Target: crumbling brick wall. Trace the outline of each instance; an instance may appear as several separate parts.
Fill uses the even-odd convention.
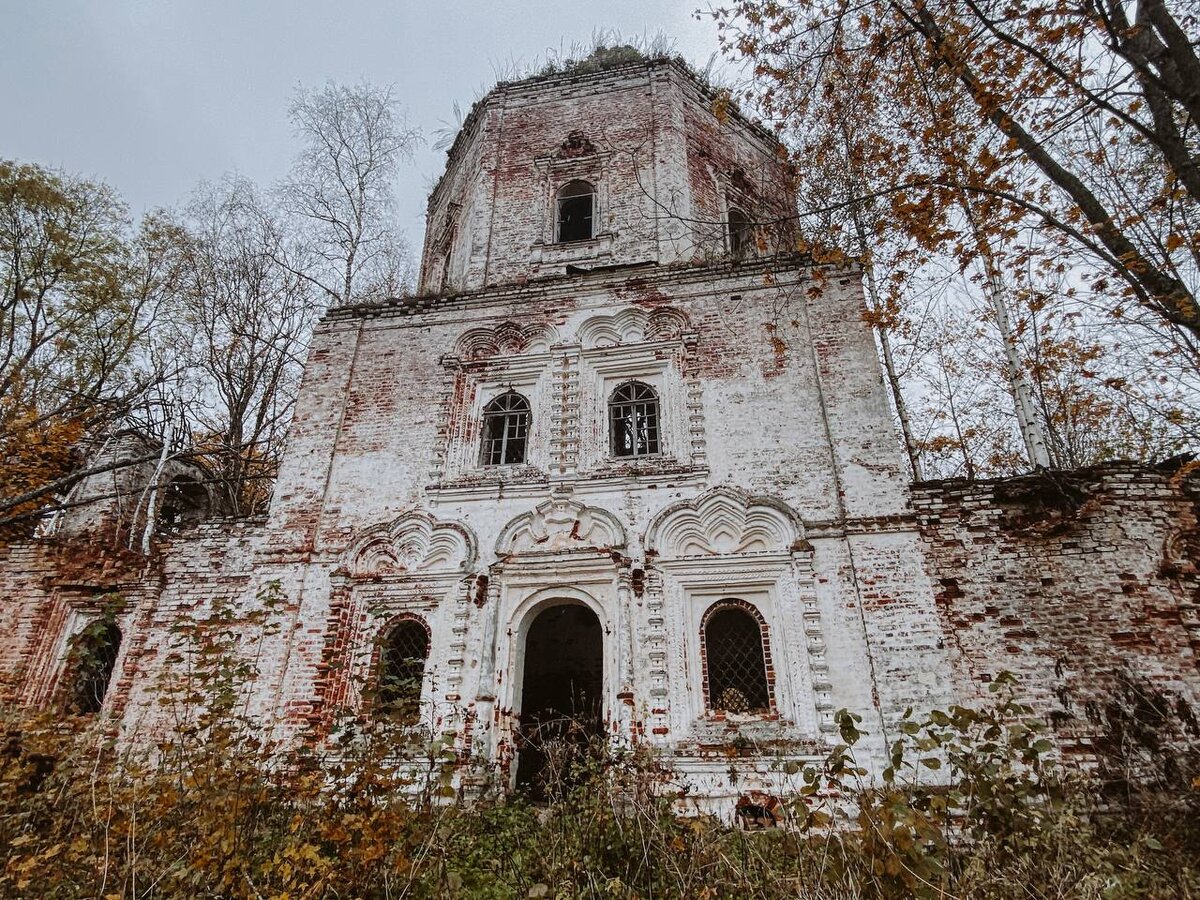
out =
[[[1009,670],[1021,679],[1022,691],[1058,729],[1065,744],[1090,733],[1092,720],[1122,679],[1131,678],[1177,697],[1194,708],[1200,700],[1200,620],[1197,616],[1197,480],[1192,466],[1113,464],[1070,473],[1051,473],[977,483],[953,481],[916,485],[913,496],[959,695],[968,698],[981,696],[1000,670]]]
[[[726,254],[725,223],[729,206],[738,206],[758,227],[763,246],[751,254],[793,251],[789,222],[793,209],[790,172],[776,138],[732,109],[720,116],[714,115],[712,95],[685,66],[667,58],[624,65],[582,77],[571,72],[499,85],[476,104],[448,153],[447,169],[429,199],[420,291],[427,294],[452,293],[561,274],[568,265],[682,264],[721,258]],[[571,245],[553,243],[553,192],[573,179],[586,181],[596,187],[598,212],[593,240]]]
[[[0,546],[0,700],[44,707],[54,704],[64,688],[67,642],[91,619],[115,607],[115,621],[122,634],[121,644],[106,703],[109,713],[127,730],[154,728],[161,713],[158,701],[179,625],[201,621],[218,601],[251,612],[262,574],[254,564],[254,554],[262,547],[262,522],[215,520],[171,538],[160,539],[149,557],[89,534],[83,538],[28,540]],[[228,622],[225,628],[238,629],[238,622]]]

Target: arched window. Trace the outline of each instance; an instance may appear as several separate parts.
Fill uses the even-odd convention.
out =
[[[641,382],[632,381],[621,385],[613,393],[609,402],[610,433],[612,454],[618,457],[633,457],[653,455],[660,453],[659,430],[659,403],[657,395],[652,388]]]
[[[706,702],[709,710],[733,713],[759,713],[771,711],[773,706],[772,689],[768,674],[765,624],[749,604],[736,600],[727,600],[717,604],[706,613],[702,626],[701,640]]]
[[[740,258],[749,254],[754,246],[754,237],[752,224],[744,212],[736,208],[730,208],[727,216],[729,251],[733,257]]]
[[[577,180],[564,185],[558,192],[556,199],[556,222],[555,239],[557,243],[588,240],[594,236],[595,200],[595,189],[589,182]]]
[[[101,710],[110,685],[122,639],[122,634],[118,626],[109,619],[97,619],[72,638],[67,668],[69,679],[66,700],[68,708],[71,712],[82,715],[95,714]]]
[[[425,666],[430,646],[430,635],[424,623],[415,618],[403,618],[389,629],[380,640],[375,689],[375,706],[378,713],[402,724],[411,724],[419,720],[420,702]]]
[[[519,464],[525,462],[530,418],[530,405],[526,398],[516,392],[510,391],[492,400],[485,406],[483,416],[481,464],[486,465]]]

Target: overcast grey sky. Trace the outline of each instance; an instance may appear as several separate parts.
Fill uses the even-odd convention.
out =
[[[619,29],[624,35],[667,33],[684,56],[703,65],[716,48],[715,26],[692,16],[700,0],[601,0],[592,4],[565,0],[445,0],[421,3],[395,0],[0,0],[5,51],[0,55],[0,156],[58,167],[107,181],[126,198],[135,217],[153,206],[180,204],[196,183],[234,170],[267,185],[285,173],[295,147],[285,109],[296,84],[315,85],[329,79],[394,84],[412,122],[424,129],[429,143],[397,184],[400,222],[413,245],[421,239],[425,194],[442,167],[445,153],[432,150],[436,131],[454,121],[453,103],[465,109],[513,61],[531,63],[560,47],[589,42],[595,29]]]

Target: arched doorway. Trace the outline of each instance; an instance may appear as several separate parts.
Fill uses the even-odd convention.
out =
[[[597,615],[587,606],[565,603],[542,610],[529,626],[524,643],[520,722],[517,748],[519,753],[516,779],[518,787],[528,790],[536,798],[544,798],[547,778],[562,777],[561,765],[569,765],[570,757],[592,738],[603,734],[603,628]]]

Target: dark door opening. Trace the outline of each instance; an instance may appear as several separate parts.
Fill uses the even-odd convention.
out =
[[[536,799],[545,799],[549,788],[567,781],[572,762],[592,739],[603,734],[603,634],[599,619],[590,609],[579,605],[560,605],[541,611],[531,625],[525,640],[521,711],[519,719],[517,786],[527,790]]]

